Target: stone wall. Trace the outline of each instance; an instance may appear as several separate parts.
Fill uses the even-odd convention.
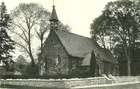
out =
[[[44,62],[46,63],[46,69],[47,73],[46,73],[49,77],[51,74],[51,76],[55,75],[53,76],[58,75],[67,75],[68,73],[68,55],[65,49],[62,45],[61,42],[58,37],[54,31],[51,31],[50,35],[49,36],[45,42],[45,44],[42,57]]]
[[[9,79],[5,80],[1,79],[0,82],[1,85],[9,85],[24,86],[37,87],[52,88],[56,88],[54,87],[61,88],[69,88],[78,86],[93,85],[111,83],[113,82],[109,80],[104,79],[106,78],[99,77],[101,78],[89,78],[73,79],[47,79],[49,80],[45,79]]]
[[[66,88],[70,89],[69,88],[73,89],[74,87],[78,87],[93,86],[91,87],[95,86],[93,87],[97,86],[101,86],[105,85],[107,86],[123,84],[126,85],[124,84],[134,83],[132,84],[139,83],[140,83],[140,78],[139,76],[135,77],[128,77],[124,76],[122,77],[116,77],[115,76],[116,80],[111,80],[111,79],[109,80],[105,78],[101,77],[87,78],[83,78],[77,79],[79,78],[71,79],[9,79],[5,80],[1,79],[0,81],[0,85],[10,85],[25,86],[37,87],[50,88],[56,88],[54,87],[61,88]],[[116,87],[115,89],[117,89]],[[127,89],[126,87],[125,89]]]
[[[64,81],[56,80],[42,80],[44,79],[40,80],[28,79],[24,79],[20,80],[20,79],[13,80],[7,79],[9,80],[0,80],[0,84],[3,86],[10,85],[17,86],[21,86],[36,87],[51,88],[57,87],[60,88],[64,88],[65,84],[64,86]]]
[[[128,83],[122,83],[114,84],[100,85],[94,85],[88,86],[84,86],[80,87],[82,86],[77,87],[73,87],[69,89],[139,89],[140,87],[140,82],[130,82]]]
[[[89,75],[90,73],[90,66],[82,66],[82,61],[83,59],[82,58],[72,57],[70,55],[69,60],[69,66],[70,64],[69,68],[70,70],[69,71],[69,75],[72,77],[89,77],[88,73]]]

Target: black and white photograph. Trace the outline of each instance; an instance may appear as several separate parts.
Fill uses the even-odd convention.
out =
[[[0,89],[140,89],[140,0],[0,0]]]

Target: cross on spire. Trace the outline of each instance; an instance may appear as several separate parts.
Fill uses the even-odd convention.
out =
[[[53,1],[53,6],[56,6],[54,4],[54,0]]]

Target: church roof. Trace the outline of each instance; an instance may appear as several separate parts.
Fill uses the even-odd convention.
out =
[[[93,50],[95,54],[95,55],[99,55],[101,59],[109,62],[115,62],[113,61],[114,59],[111,53],[109,53],[111,52],[107,50],[100,47],[95,40],[91,39],[92,38],[85,37],[72,33],[60,30],[57,30],[55,31],[60,40],[62,44],[65,48],[69,55],[76,57],[80,57],[83,58],[90,54]]]

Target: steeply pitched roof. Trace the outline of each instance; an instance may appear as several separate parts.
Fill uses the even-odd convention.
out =
[[[70,55],[76,57],[81,57],[81,58],[85,57],[90,53],[91,53],[93,50],[95,54],[99,55],[102,59],[103,60],[110,62],[114,62],[113,59],[113,57],[111,53],[106,50],[103,50],[97,43],[97,42],[92,39],[88,38],[89,37],[84,37],[76,34],[64,31],[58,30],[55,31],[61,42],[62,43],[66,50],[69,54]]]

